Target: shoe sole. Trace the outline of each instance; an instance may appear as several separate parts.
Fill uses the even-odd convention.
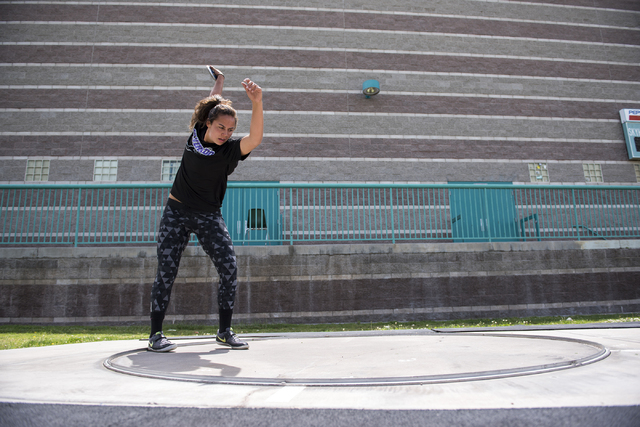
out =
[[[216,341],[217,344],[228,347],[235,350],[241,350],[248,349],[249,347],[249,345],[235,346],[232,345],[227,343],[219,342],[221,341]]]

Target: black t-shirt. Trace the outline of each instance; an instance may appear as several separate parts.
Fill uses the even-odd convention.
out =
[[[240,160],[245,160],[249,154],[242,156],[240,146],[241,138],[233,137],[229,139],[222,145],[204,142],[204,137],[207,129],[207,125],[197,125],[188,140],[183,155],[171,192],[173,196],[182,202],[185,207],[200,211],[209,212],[215,211],[221,207],[227,189],[227,178],[235,169]]]

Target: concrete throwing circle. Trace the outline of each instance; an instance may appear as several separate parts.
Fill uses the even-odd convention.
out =
[[[394,331],[386,333],[339,333],[260,335],[242,335],[250,344],[250,350],[234,350],[217,345],[213,339],[172,339],[180,344],[174,352],[156,353],[138,349],[113,355],[103,362],[106,368],[121,373],[151,378],[206,383],[273,386],[288,385],[315,386],[365,386],[427,384],[483,380],[535,374],[578,367],[605,359],[610,352],[598,343],[575,339],[527,335],[484,333],[435,333],[431,331]]]

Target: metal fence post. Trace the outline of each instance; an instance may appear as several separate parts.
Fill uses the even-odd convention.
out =
[[[485,216],[485,224],[484,224],[487,230],[489,241],[490,242],[492,242],[492,234],[491,229],[489,225],[489,203],[487,195],[487,190],[485,187],[483,190],[485,210],[484,214]]]
[[[74,247],[78,247],[79,231],[79,223],[81,206],[81,202],[82,188],[78,188],[78,199],[76,217],[75,237],[74,240]]]
[[[395,244],[395,228],[394,211],[393,192],[393,188],[390,188],[390,201],[391,221],[392,239],[392,243]]]
[[[578,240],[580,240],[580,226],[577,213],[577,207],[575,195],[575,189],[572,189],[572,203],[574,210],[575,226]]]
[[[290,245],[293,245],[293,206],[292,202],[293,194],[293,188],[289,188],[289,209],[290,239]]]

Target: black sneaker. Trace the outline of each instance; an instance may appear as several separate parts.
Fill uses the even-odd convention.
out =
[[[173,343],[166,338],[162,332],[158,332],[152,336],[149,340],[147,350],[157,352],[168,352],[173,350],[177,348],[177,344]]]
[[[222,345],[228,346],[234,349],[249,349],[249,344],[245,342],[239,340],[236,334],[229,329],[228,329],[223,333],[218,332],[216,336],[216,342]]]

